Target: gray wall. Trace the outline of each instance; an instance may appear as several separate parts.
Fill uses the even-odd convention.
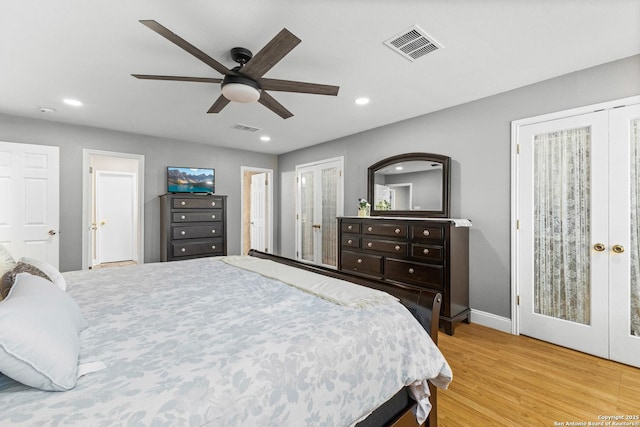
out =
[[[472,308],[510,319],[510,124],[514,120],[640,94],[640,59],[639,55],[562,76],[465,104],[279,156],[279,169],[282,177],[281,230],[281,255],[290,256],[294,255],[293,213],[290,194],[295,189],[291,177],[296,165],[344,155],[345,167],[345,215],[356,215],[358,197],[366,197],[367,167],[386,157],[407,152],[427,152],[447,155],[452,158],[452,217],[470,218],[473,223],[470,234],[470,303]]]
[[[273,169],[277,178],[277,156],[256,153],[187,142],[81,126],[68,125],[49,121],[8,116],[0,114],[0,141],[60,146],[60,270],[64,271],[80,269],[82,257],[82,165],[84,148],[145,155],[145,185],[144,204],[145,214],[144,241],[145,262],[160,261],[159,216],[159,205],[158,196],[166,192],[166,165],[214,167],[216,171],[216,194],[228,194],[228,254],[240,254],[240,217],[241,165]],[[278,224],[274,224],[276,237]]]

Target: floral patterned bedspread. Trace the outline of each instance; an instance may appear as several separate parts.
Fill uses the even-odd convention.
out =
[[[418,323],[402,305],[394,301],[366,308],[352,308],[337,305],[280,282],[229,265],[215,258],[203,258],[194,260],[64,273],[69,293],[78,303],[90,326],[81,333],[80,363],[103,361],[107,368],[80,378],[75,389],[65,392],[45,392],[29,388],[0,375],[0,425],[105,426],[350,426],[395,394],[402,386],[413,384],[414,394],[421,395],[428,391],[426,378],[445,388],[451,378],[451,371],[443,356]],[[421,404],[428,411],[429,405],[425,398]]]

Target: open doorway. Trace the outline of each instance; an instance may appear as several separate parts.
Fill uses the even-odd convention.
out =
[[[140,155],[85,149],[83,153],[83,196],[83,230],[82,234],[83,250],[82,269],[138,263],[144,263],[144,239],[143,235],[144,225],[144,156]]]
[[[242,217],[241,236],[241,254],[247,254],[251,248],[262,251],[272,253],[273,249],[273,170],[260,168],[241,166],[241,213]]]

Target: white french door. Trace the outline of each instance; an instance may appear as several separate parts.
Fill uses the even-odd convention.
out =
[[[612,254],[610,258],[610,338],[611,342],[610,357],[614,360],[640,367],[640,189],[640,105],[612,110],[610,114],[610,125],[611,155],[610,186],[611,203],[610,218],[610,242]]]
[[[602,357],[640,366],[640,307],[638,285],[638,239],[631,236],[637,232],[638,186],[640,171],[635,175],[639,157],[632,148],[638,145],[638,105],[589,113],[521,126],[518,131],[519,155],[517,161],[517,215],[519,226],[517,233],[517,283],[519,295],[519,331],[523,334]]]
[[[297,195],[296,204],[296,259],[307,261],[328,266],[337,266],[337,217],[343,215],[343,158],[327,160],[311,164],[296,166]]]

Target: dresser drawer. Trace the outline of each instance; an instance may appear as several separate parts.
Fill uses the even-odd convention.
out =
[[[384,263],[385,275],[387,279],[419,285],[426,287],[442,290],[444,282],[444,270],[442,266],[425,264],[387,258]]]
[[[341,239],[341,243],[342,247],[347,248],[360,248],[360,238],[359,236],[351,235],[343,235]]]
[[[368,251],[368,250],[389,253],[404,257],[407,255],[407,250],[408,244],[403,242],[395,241],[388,241],[369,238],[363,238],[362,243],[362,248]]]
[[[190,198],[186,198],[177,197],[173,198],[172,203],[172,207],[175,209],[201,209],[222,208],[224,203],[222,198],[218,198],[204,197],[200,198],[198,197]]]
[[[354,233],[359,234],[361,231],[361,223],[357,222],[349,222],[343,221],[341,224],[341,231],[344,233]]]
[[[172,212],[172,222],[176,223],[187,222],[200,222],[219,221],[223,220],[223,209],[213,209],[205,211],[179,212]]]
[[[416,226],[412,225],[410,228],[411,230],[410,235],[412,240],[432,240],[443,241],[444,237],[444,232],[443,227],[438,225],[420,226]]]
[[[208,225],[194,226],[175,226],[172,230],[172,236],[174,240],[198,238],[209,238],[222,235],[223,231],[222,223],[216,222]]]
[[[346,270],[355,271],[367,274],[377,275],[381,275],[382,267],[382,257],[380,256],[358,253],[343,251],[341,255],[341,261],[342,269]]]
[[[368,223],[364,225],[363,234],[367,235],[388,236],[393,236],[401,238],[407,238],[407,226],[399,224],[380,224]]]
[[[421,260],[436,262],[443,262],[444,258],[444,248],[441,246],[422,244],[411,244],[411,256],[414,258],[423,259]]]
[[[209,254],[211,255],[220,254],[223,250],[223,242],[222,238],[215,238],[213,239],[208,239],[185,241],[172,243],[172,248],[173,256],[176,257],[198,255],[205,255]]]

